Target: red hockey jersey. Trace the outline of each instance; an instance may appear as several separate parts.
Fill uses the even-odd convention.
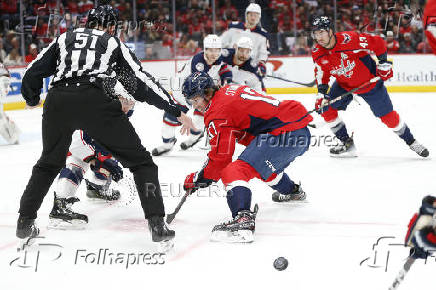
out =
[[[427,39],[429,43],[432,48],[434,54],[436,54],[436,0],[428,0],[424,12],[423,21],[424,27],[424,31],[426,35]]]
[[[327,49],[317,44],[312,50],[312,55],[315,66],[315,77],[318,85],[328,85],[331,75],[335,78],[339,85],[346,90],[350,90],[359,86],[376,76],[376,64],[370,55],[371,51],[377,56],[387,53],[387,47],[385,42],[381,37],[372,35],[365,33],[360,33],[349,31],[335,33],[336,39],[336,45],[331,49]],[[370,91],[376,85],[375,83],[356,92],[357,93],[364,93]]]
[[[208,131],[211,149],[208,155],[208,160],[204,167],[204,177],[208,179],[219,180],[221,172],[232,160],[236,142],[246,146],[258,135],[264,133],[269,133],[273,135],[278,135],[283,133],[297,130],[305,127],[313,120],[312,116],[308,115],[305,107],[299,102],[291,100],[280,101],[269,96],[263,95],[251,89],[250,87],[241,85],[228,85],[216,92],[211,101],[205,113],[204,118],[205,125]]]

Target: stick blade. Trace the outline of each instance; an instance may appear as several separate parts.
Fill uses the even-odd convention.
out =
[[[175,216],[175,214],[168,214],[166,218],[166,223],[169,224],[174,220]]]

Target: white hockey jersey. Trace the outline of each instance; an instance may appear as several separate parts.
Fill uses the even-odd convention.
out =
[[[222,52],[223,61],[230,67],[232,74],[234,84],[235,83],[249,86],[251,88],[259,92],[262,92],[262,86],[261,77],[258,73],[258,66],[251,57],[245,62],[241,65],[237,65],[233,63],[233,58],[235,54],[235,49],[230,48],[228,49],[223,49]]]
[[[232,73],[229,68],[227,64],[223,62],[223,58],[221,55],[216,62],[211,65],[208,65],[204,57],[204,52],[200,52],[192,57],[189,61],[184,64],[182,68],[177,74],[176,78],[179,84],[178,88],[173,90],[173,97],[177,103],[184,106],[189,107],[181,91],[184,80],[192,73],[199,71],[207,72],[216,84],[223,84],[225,80],[228,83],[232,82]]]
[[[241,22],[230,22],[228,29],[221,36],[222,43],[224,48],[233,48],[235,43],[237,42],[240,37],[245,36],[249,37],[253,42],[252,58],[256,64],[260,61],[265,61],[266,63],[269,53],[269,40],[268,42],[269,35],[267,31],[262,28],[258,24],[254,29],[249,29],[245,28],[245,23]]]

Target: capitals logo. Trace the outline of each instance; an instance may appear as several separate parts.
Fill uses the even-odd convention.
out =
[[[350,79],[353,74],[353,70],[355,66],[355,62],[353,61],[350,62],[347,55],[345,53],[341,53],[341,64],[334,69],[330,71],[331,74],[340,76],[342,75]]]

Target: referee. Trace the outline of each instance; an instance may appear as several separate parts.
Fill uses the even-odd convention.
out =
[[[193,127],[191,119],[179,110],[172,101],[170,96],[150,74],[144,71],[135,56],[115,35],[118,21],[118,12],[109,5],[103,5],[89,11],[86,27],[63,33],[50,43],[27,68],[23,78],[21,91],[28,108],[35,108],[41,104],[40,93],[44,77],[54,76],[43,107],[42,126],[43,152],[33,169],[31,177],[21,198],[16,235],[25,244],[40,233],[34,222],[37,216],[37,212],[54,179],[65,164],[73,132],[79,128],[85,131],[133,173],[138,193],[145,216],[148,221],[153,241],[158,242],[173,239],[175,232],[168,229],[163,220],[165,213],[158,177],[158,170],[149,153],[143,146],[131,123],[121,109],[120,100],[107,97],[102,87],[102,81],[113,67],[128,71],[136,78],[137,88],[132,95],[137,101],[146,102],[175,116],[184,126],[185,131]]]

